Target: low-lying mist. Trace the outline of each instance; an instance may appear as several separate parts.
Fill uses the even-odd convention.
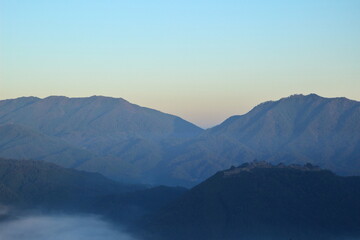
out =
[[[135,240],[131,236],[97,216],[89,215],[73,216],[75,215],[27,215],[0,222],[0,239],[3,240],[77,240]]]

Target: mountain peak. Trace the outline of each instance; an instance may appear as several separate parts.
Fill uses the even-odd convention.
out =
[[[325,97],[318,95],[314,93],[309,93],[311,94],[294,94],[287,97],[282,98],[277,101],[271,101],[269,102],[274,102],[290,100],[298,99],[298,100],[302,99],[311,100],[321,100],[319,99],[326,100],[343,100],[357,102],[354,100],[352,100],[345,97]]]
[[[49,96],[43,99],[61,99],[59,100],[64,99],[69,99],[69,97],[56,95],[53,95]]]
[[[123,98],[119,97],[112,97],[100,95],[94,95],[90,97],[87,98],[91,99],[104,100],[109,100],[118,101],[130,103],[128,101]]]
[[[313,97],[313,98],[317,98],[321,97],[320,98],[322,97],[318,95],[314,93],[309,93],[311,94],[293,94],[288,97],[285,97],[285,99],[288,98],[304,98],[304,97],[308,98]]]
[[[70,97],[64,96],[52,95],[41,99],[44,100],[61,101],[66,100],[77,101],[75,100],[92,101],[105,101],[110,102],[108,101],[119,102],[124,102],[129,103],[128,101],[122,98],[117,98],[105,96],[99,95],[95,95],[88,97]]]
[[[315,101],[323,99],[325,99],[325,98],[318,95],[314,93],[310,93],[312,94],[303,95],[305,94],[294,94],[287,97],[282,98],[276,101],[272,101],[275,103],[291,102],[294,101],[298,102],[309,101]]]

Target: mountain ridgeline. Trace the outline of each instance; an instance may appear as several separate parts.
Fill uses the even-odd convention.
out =
[[[139,137],[153,139],[161,139],[170,137],[179,138],[193,137],[202,131],[201,129],[190,123],[178,117],[151,109],[132,104],[121,98],[115,98],[96,96],[85,98],[70,98],[59,96],[53,96],[42,99],[32,97],[26,98],[27,97],[2,101],[0,103],[0,123],[8,123],[10,122],[27,126],[48,135],[62,138],[69,141],[70,143],[84,147],[91,146],[89,142],[95,136],[98,143],[103,142],[110,141],[112,136],[117,139],[124,138]]]
[[[313,94],[308,95],[295,95],[275,101],[266,102],[257,106],[245,115],[231,117],[216,127],[204,130],[178,117],[132,104],[122,99],[97,96],[86,98],[49,97],[44,99],[29,97],[0,101],[0,157],[42,160],[52,162],[63,166],[101,173],[108,177],[118,180],[156,184],[193,186],[220,170],[256,159],[277,163],[302,163],[309,162],[334,171],[343,175],[360,175],[360,103],[346,98],[324,98]]]

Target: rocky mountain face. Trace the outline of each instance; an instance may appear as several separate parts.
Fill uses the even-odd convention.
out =
[[[147,229],[142,233],[155,239],[253,239],[342,239],[346,237],[355,239],[360,236],[360,177],[340,177],[327,170],[323,170],[310,164],[302,165],[274,165],[264,162],[245,164],[219,172],[187,192],[174,203],[142,221],[140,229]]]

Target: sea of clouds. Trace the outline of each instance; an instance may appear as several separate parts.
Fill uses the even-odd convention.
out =
[[[0,240],[135,240],[131,236],[116,227],[96,216],[90,215],[75,216],[69,215],[32,215],[30,216],[25,216],[13,218],[13,219],[0,222]]]

